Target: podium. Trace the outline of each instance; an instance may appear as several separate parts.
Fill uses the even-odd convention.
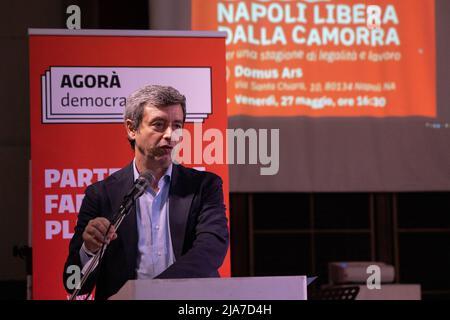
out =
[[[246,277],[222,278],[169,279],[130,280],[120,289],[118,293],[109,298],[112,300],[307,300],[307,287],[309,280],[306,276],[278,276],[276,277]]]

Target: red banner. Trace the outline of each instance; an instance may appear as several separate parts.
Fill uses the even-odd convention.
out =
[[[91,183],[101,180],[129,163],[133,158],[123,123],[123,113],[126,96],[144,85],[153,84],[172,85],[187,97],[187,110],[186,129],[193,133],[193,123],[202,124],[203,131],[212,128],[225,132],[227,124],[225,81],[225,40],[216,33],[199,33],[173,32],[169,34],[148,31],[130,32],[47,30],[30,30],[29,45],[30,54],[32,201],[33,299],[67,299],[62,282],[62,272],[85,188]],[[225,202],[228,209],[228,165],[221,163],[207,164],[203,161],[189,166],[216,173],[222,177]],[[230,276],[229,253],[220,271],[222,276]]]

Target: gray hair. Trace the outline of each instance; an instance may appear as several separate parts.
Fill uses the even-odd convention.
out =
[[[186,97],[174,88],[169,86],[153,85],[148,85],[139,89],[130,95],[127,99],[125,109],[124,118],[125,122],[128,119],[132,121],[132,129],[137,131],[142,121],[145,106],[150,104],[156,107],[165,107],[173,105],[180,104],[183,112],[183,122],[185,121],[186,115]],[[132,148],[134,149],[135,140],[129,140]]]

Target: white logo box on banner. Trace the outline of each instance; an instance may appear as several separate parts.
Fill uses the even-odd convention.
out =
[[[144,86],[152,84],[172,86],[186,96],[186,122],[203,122],[212,113],[211,78],[211,67],[205,67],[85,67],[79,66],[75,67],[53,66],[41,76],[42,104],[42,123],[122,123],[126,99],[131,93]]]

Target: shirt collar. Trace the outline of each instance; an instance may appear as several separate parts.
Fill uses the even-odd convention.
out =
[[[170,181],[172,174],[172,173],[173,166],[172,161],[164,174],[158,183],[159,187],[163,181],[163,180],[167,180]],[[139,176],[140,175],[137,169],[136,163],[136,159],[133,159],[133,166],[134,180],[136,180]]]

